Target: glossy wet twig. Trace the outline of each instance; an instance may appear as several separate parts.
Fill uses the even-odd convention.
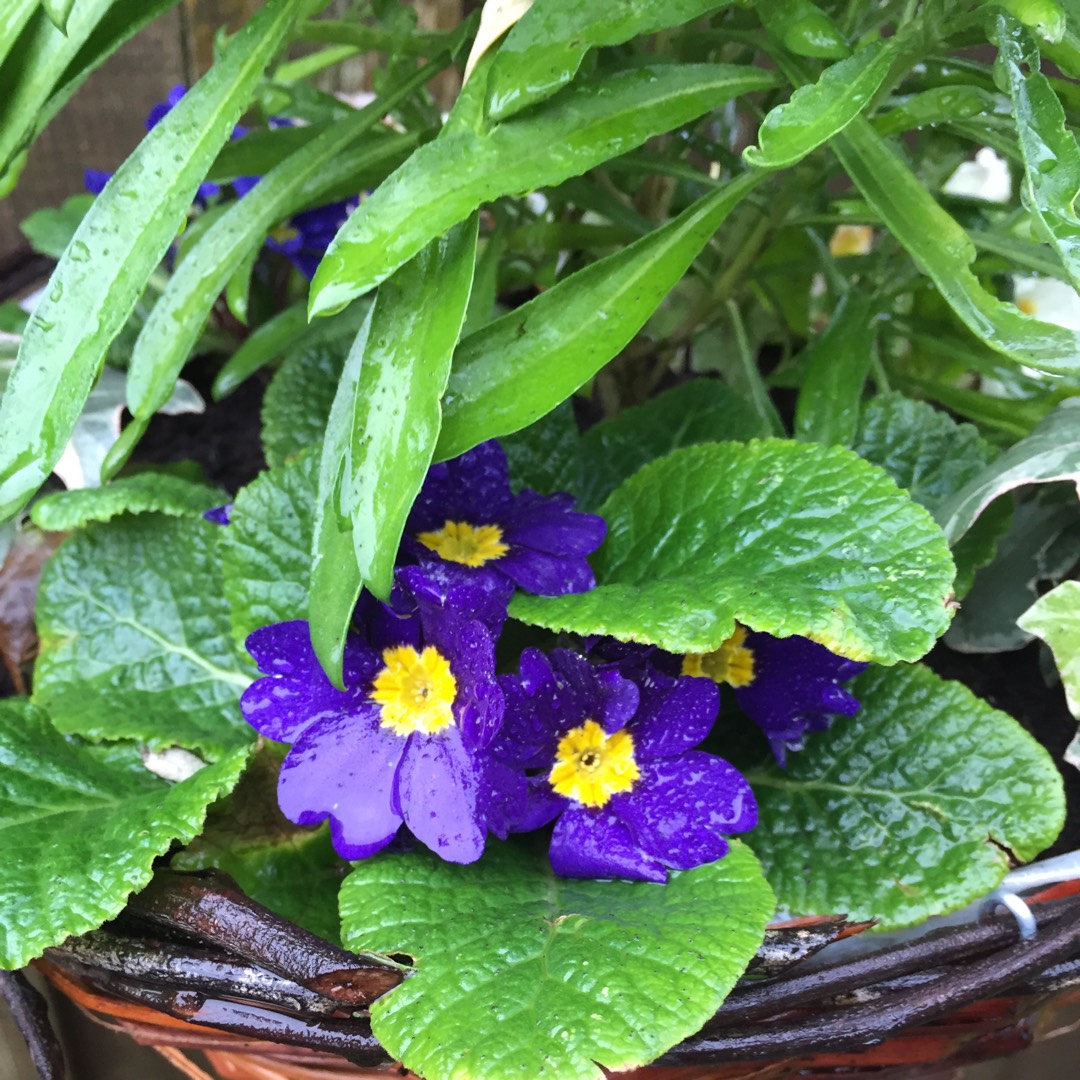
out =
[[[158,873],[148,887],[129,901],[128,912],[138,917],[186,933],[269,970],[318,993],[349,1005],[364,1006],[402,981],[407,970],[374,954],[349,953],[294,925],[246,897],[227,876],[211,872],[184,875],[167,871]]]

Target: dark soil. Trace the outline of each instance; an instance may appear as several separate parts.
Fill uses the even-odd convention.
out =
[[[133,456],[133,464],[167,464],[186,460],[198,462],[210,480],[219,484],[232,494],[254,478],[265,466],[260,434],[261,430],[260,413],[262,397],[271,374],[264,371],[249,379],[221,402],[213,402],[210,396],[210,389],[221,359],[198,358],[185,368],[184,377],[194,385],[208,404],[203,414],[155,415]]]

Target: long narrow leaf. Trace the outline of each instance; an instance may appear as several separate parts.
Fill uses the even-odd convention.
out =
[[[991,348],[1014,361],[1050,373],[1068,374],[1080,372],[1080,333],[1034,319],[985,291],[971,269],[976,249],[960,225],[935,201],[893,148],[884,141],[864,118],[859,117],[831,141],[833,149],[856,186],[922,271],[934,282],[943,298],[973,334]]]
[[[1011,96],[1019,143],[1024,161],[1024,178],[1021,190],[1025,206],[1040,223],[1057,251],[1074,287],[1080,290],[1080,220],[1075,209],[1075,201],[1080,191],[1080,148],[1075,137],[1066,127],[1064,110],[1047,78],[1038,71],[1038,55],[1020,24],[1010,16],[1000,13],[995,24],[999,55],[997,68],[1003,75]],[[1020,66],[1026,61],[1031,71],[1026,76]]]
[[[358,377],[343,379],[337,395],[352,399],[339,408],[336,396],[328,429],[320,482],[328,480],[327,489],[320,488],[321,509],[313,547],[315,558],[333,553],[342,542],[341,517],[349,517],[358,580],[383,600],[390,594],[395,562],[405,521],[432,459],[441,423],[440,399],[446,387],[454,348],[465,318],[475,268],[478,218],[474,217],[420,253],[381,286],[366,333]],[[348,625],[339,583],[324,575],[313,576],[310,614],[313,644],[332,681],[340,681],[342,656],[338,646]],[[348,443],[344,464],[326,460],[330,448]],[[344,599],[354,592],[355,582],[347,577]],[[334,426],[347,421],[349,430],[344,434]],[[334,645],[324,653],[319,651],[326,642]]]
[[[889,44],[872,42],[854,54],[826,68],[816,83],[798,87],[788,101],[776,107],[767,114],[758,132],[758,146],[747,147],[743,152],[744,160],[753,167],[774,169],[793,165],[842,130],[860,113],[880,87],[889,71],[895,49]]]
[[[22,30],[39,6],[39,0],[7,0],[0,8],[0,65],[4,61]]]
[[[18,38],[18,49],[0,70],[0,174],[42,126],[40,113],[70,63],[101,19],[107,14],[114,0],[83,0],[68,22],[66,35],[58,29],[40,6],[31,14]],[[16,4],[15,19],[19,15]],[[5,20],[13,17],[5,14]]]
[[[305,303],[300,302],[285,309],[255,329],[222,367],[215,378],[212,389],[212,396],[215,401],[220,400],[232,393],[240,384],[275,358],[280,355],[301,336],[308,326]]]
[[[500,48],[488,80],[488,110],[492,120],[502,120],[552,95],[573,78],[590,48],[617,45],[641,35],[677,26],[729,6],[732,0],[668,0],[660,5],[653,0],[626,0],[614,4],[607,0],[539,0],[510,31]]]
[[[673,220],[624,249],[577,272],[534,299],[466,338],[455,353],[452,373],[443,404],[443,425],[435,457],[439,460],[455,456],[489,438],[507,434],[527,426],[562,402],[628,344],[687,269],[733,208],[763,177],[746,173],[698,201]]]
[[[555,99],[493,128],[487,135],[459,129],[421,148],[355,212],[336,237],[314,278],[311,297],[311,314],[330,313],[378,284],[430,242],[488,200],[564,181],[639,145],[652,136],[679,126],[739,95],[774,84],[773,75],[758,69],[729,65],[675,65],[622,72],[596,83],[570,87]]]
[[[14,514],[43,482],[60,456],[91,388],[107,348],[131,314],[146,283],[173,240],[209,164],[235,125],[259,76],[278,49],[297,11],[291,0],[270,0],[236,36],[211,70],[154,129],[119,170],[83,220],[26,329],[18,362],[0,407],[0,521]]]
[[[41,0],[42,7],[51,21],[61,33],[66,33],[67,25],[75,0]]]
[[[373,147],[350,148],[397,102],[413,92],[432,76],[426,68],[413,72],[395,91],[331,127],[266,174],[243,199],[237,201],[188,253],[153,310],[136,343],[128,372],[128,403],[134,419],[144,426],[170,394],[182,367],[199,336],[214,303],[236,269],[261,245],[270,229],[292,213],[317,202],[354,174],[400,154],[403,144],[410,146],[413,136],[375,140]],[[125,437],[124,444],[129,451],[133,440]],[[121,463],[118,457],[109,463],[114,467]]]
[[[797,401],[794,429],[797,439],[850,447],[858,426],[861,396],[872,356],[874,332],[870,321],[871,303],[868,296],[848,291],[841,300],[827,327],[810,345],[805,377]]]

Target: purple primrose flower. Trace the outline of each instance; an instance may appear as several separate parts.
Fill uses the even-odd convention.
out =
[[[557,818],[549,852],[554,871],[565,877],[621,877],[664,883],[669,869],[688,869],[723,857],[729,846],[724,835],[752,830],[757,820],[756,802],[745,778],[725,760],[693,749],[708,735],[717,711],[718,691],[708,682],[651,671],[638,682],[625,677],[615,664],[596,668],[576,653],[557,648],[547,656],[533,648],[522,653],[519,677],[499,677],[506,699],[505,724],[491,749],[508,764],[530,774],[526,795],[509,824],[512,831],[529,831]]]
[[[325,676],[312,649],[306,621],[275,624],[253,632],[246,647],[265,675],[245,691],[241,703],[245,718],[262,736],[292,744],[279,775],[278,800],[284,814],[299,825],[313,825],[329,818],[334,847],[345,859],[364,859],[391,843],[403,822],[418,839],[447,861],[467,863],[480,858],[492,809],[501,797],[515,798],[513,775],[482,753],[503,722],[503,696],[494,674],[494,640],[487,626],[463,613],[489,607],[489,596],[472,597],[468,584],[434,582],[418,567],[401,569],[390,607],[365,596],[358,608],[359,631],[348,636],[344,658],[344,691],[336,689]]]
[[[422,563],[439,562],[450,565],[464,578],[488,578],[503,582],[508,596],[514,585],[534,594],[553,595],[584,592],[593,588],[596,582],[586,557],[598,548],[604,539],[606,527],[602,517],[573,511],[575,500],[569,494],[541,495],[528,489],[515,496],[510,487],[506,455],[495,440],[485,442],[455,459],[432,466],[406,525],[405,550]]]
[[[310,281],[337,232],[359,204],[359,197],[351,199],[335,202],[296,214],[286,223],[271,232],[266,241],[266,248],[281,252]]]
[[[762,729],[780,766],[785,764],[787,750],[801,750],[806,732],[826,730],[835,714],[853,716],[861,706],[855,697],[840,685],[866,668],[867,664],[837,656],[821,645],[801,636],[782,638],[748,630],[739,624],[731,637],[709,654],[689,654],[682,659],[681,673],[732,685],[738,705]]]

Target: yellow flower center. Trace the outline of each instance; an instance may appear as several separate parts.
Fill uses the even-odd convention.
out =
[[[871,227],[863,225],[845,225],[837,226],[830,239],[829,244],[830,253],[835,257],[841,257],[868,254],[872,248],[874,233]]]
[[[381,706],[381,726],[390,729],[397,735],[406,736],[414,732],[433,734],[453,724],[452,706],[456,692],[456,681],[450,669],[449,661],[433,646],[426,646],[420,654],[409,645],[384,649],[383,656],[384,666],[374,679],[371,698]]]
[[[590,719],[581,726],[570,730],[559,742],[556,755],[556,763],[547,777],[555,792],[590,807],[603,807],[614,794],[629,791],[641,774],[634,758],[634,740],[624,728],[608,736],[598,723]]]
[[[270,237],[277,243],[283,244],[296,238],[300,235],[297,228],[284,223],[277,226],[270,231]]]
[[[428,548],[434,551],[443,559],[473,567],[479,567],[504,555],[510,549],[502,540],[502,529],[495,525],[473,526],[467,523],[447,520],[442,530],[420,533],[417,538]]]
[[[683,659],[682,674],[709,678],[718,683],[727,683],[734,687],[742,687],[752,683],[755,676],[753,651],[744,644],[747,634],[745,627],[736,626],[735,632],[718,649],[706,654],[687,654]]]
[[[1033,316],[1038,312],[1038,307],[1034,300],[1029,297],[1021,297],[1016,300],[1016,305],[1020,311],[1028,315]]]

